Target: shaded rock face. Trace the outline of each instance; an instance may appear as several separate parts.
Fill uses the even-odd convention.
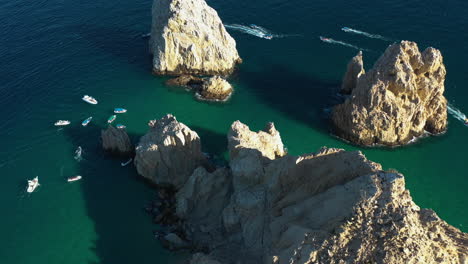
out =
[[[205,162],[205,158],[201,151],[200,139],[196,132],[193,131],[183,124],[178,122],[174,116],[169,114],[158,120],[153,120],[149,122],[150,131],[141,138],[139,143],[136,148],[135,165],[139,174],[157,184],[162,185],[169,185],[180,188],[196,168]]]
[[[118,129],[110,125],[106,130],[101,130],[101,137],[104,150],[105,150],[113,154],[127,156],[131,155],[134,151],[134,147],[131,143],[130,139],[125,129]]]
[[[350,94],[355,87],[356,87],[358,78],[365,73],[362,56],[362,51],[358,51],[360,52],[354,57],[352,59],[348,64],[347,66],[347,70],[343,79],[342,86],[340,92],[344,94]]]
[[[204,82],[202,78],[197,77],[189,75],[181,75],[181,76],[167,80],[166,83],[166,85],[173,86],[185,86],[191,88],[195,86],[199,86],[200,87],[202,86]]]
[[[433,211],[419,208],[412,200],[408,190],[405,190],[404,175],[382,171],[381,165],[370,161],[359,151],[348,152],[341,149],[323,148],[314,153],[297,156],[278,154],[282,147],[281,137],[272,124],[267,125],[267,132],[253,132],[245,125],[236,120],[229,131],[228,137],[230,156],[230,168],[221,168],[211,173],[202,168],[197,168],[176,195],[176,213],[183,223],[184,236],[196,247],[201,246],[209,251],[209,255],[197,254],[193,255],[192,263],[211,263],[215,261],[222,263],[426,263],[466,263],[468,251],[468,236],[438,218]]]
[[[207,100],[224,101],[228,99],[231,95],[233,91],[233,89],[230,83],[229,83],[224,79],[218,76],[213,76],[204,82],[199,93],[200,97],[201,98]]]
[[[332,124],[337,135],[354,143],[362,145],[387,145],[392,146],[406,144],[416,137],[420,136],[426,131],[433,134],[443,133],[446,129],[447,123],[447,112],[446,108],[447,102],[443,94],[446,71],[440,51],[433,48],[428,48],[421,54],[415,42],[402,41],[401,43],[389,46],[370,71],[359,77],[350,97],[342,104],[335,107],[332,114]]]
[[[236,49],[236,41],[229,35],[224,26],[216,11],[207,5],[206,0],[154,0],[152,10],[152,25],[150,43],[150,51],[153,55],[153,72],[157,74],[163,74],[178,75],[182,74],[213,75],[217,74],[224,75],[232,72],[236,64],[242,62]]]

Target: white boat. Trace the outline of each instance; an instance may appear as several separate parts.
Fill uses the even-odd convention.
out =
[[[114,113],[125,113],[128,111],[126,109],[122,108],[115,108],[114,111]]]
[[[116,118],[116,115],[113,115],[109,117],[107,121],[110,125]]]
[[[131,163],[133,159],[131,157],[127,162],[123,163],[121,163],[121,165],[122,167],[126,166]]]
[[[116,127],[116,128],[121,129],[127,128],[126,127],[126,126],[121,124],[117,124]]]
[[[86,95],[84,95],[82,99],[84,101],[91,104],[98,104],[97,100],[94,98],[90,96]]]
[[[59,120],[53,124],[56,126],[66,126],[70,124],[71,122],[68,120]]]
[[[31,193],[40,185],[38,181],[38,176],[37,176],[32,180],[28,180],[28,184],[27,191],[29,193]]]
[[[91,121],[93,117],[89,117],[82,122],[82,126],[87,126]]]
[[[76,176],[70,177],[66,180],[69,182],[77,181],[83,178],[81,177],[83,176],[78,175]]]

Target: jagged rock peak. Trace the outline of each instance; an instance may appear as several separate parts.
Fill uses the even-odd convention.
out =
[[[187,74],[210,75],[218,74],[222,75],[231,73],[237,63],[242,62],[236,49],[236,41],[229,35],[217,13],[214,9],[207,5],[206,0],[154,0],[152,10],[152,25],[150,43],[150,51],[153,55],[153,72],[157,74],[167,74],[174,75]]]
[[[235,121],[231,126],[231,128],[228,134],[228,146],[231,159],[234,159],[240,149],[255,149],[261,152],[263,156],[272,160],[278,157],[283,157],[286,153],[279,133],[276,129],[273,123],[268,123],[264,131],[255,132],[251,131],[249,127],[239,121]]]
[[[141,138],[139,143],[136,148],[135,165],[139,174],[157,184],[164,185],[171,185],[177,188],[181,187],[192,173],[195,168],[205,163],[205,157],[201,151],[201,146],[200,139],[197,133],[178,121],[173,115],[169,114],[158,120],[151,120],[148,124],[150,128],[149,132]]]
[[[362,56],[362,51],[358,51],[360,52],[354,57],[350,61],[347,66],[347,70],[343,79],[341,90],[340,92],[344,94],[350,94],[352,91],[356,86],[358,78],[365,73]]]
[[[201,99],[219,101],[224,101],[228,99],[231,95],[233,91],[232,85],[223,78],[219,76],[214,76],[205,80],[199,93]]]
[[[336,134],[341,137],[354,143],[364,145],[386,145],[393,146],[405,144],[427,132],[435,134],[445,132],[447,124],[447,102],[443,94],[445,89],[444,84],[446,72],[442,56],[439,50],[432,48],[427,48],[424,52],[420,52],[416,43],[407,41],[403,41],[389,46],[370,71],[359,77],[350,97],[343,103],[334,108],[332,114],[332,122]]]

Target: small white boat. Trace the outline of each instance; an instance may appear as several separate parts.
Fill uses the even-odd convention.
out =
[[[68,120],[59,120],[53,124],[56,126],[66,126],[70,124],[71,122]]]
[[[82,122],[82,126],[87,126],[91,121],[93,117],[89,117]]]
[[[116,118],[116,115],[113,115],[109,117],[107,121],[110,125]]]
[[[86,95],[84,95],[82,99],[84,101],[88,103],[96,105],[97,103],[98,105],[98,103],[96,99],[90,96]]]
[[[31,193],[40,185],[38,181],[38,176],[37,176],[32,180],[28,180],[28,184],[27,191],[29,193]]]
[[[131,157],[127,162],[123,163],[121,163],[121,165],[122,167],[126,166],[131,163],[133,159]]]
[[[115,108],[114,111],[114,113],[125,113],[128,111],[126,109],[122,108]]]
[[[142,38],[147,38],[151,36],[151,32],[148,33],[144,34],[141,35]]]
[[[81,177],[83,176],[78,175],[77,176],[69,177],[67,180],[67,182],[72,182],[77,181],[83,178]]]
[[[126,126],[121,124],[117,124],[116,127],[116,128],[121,129],[125,129],[126,127]]]

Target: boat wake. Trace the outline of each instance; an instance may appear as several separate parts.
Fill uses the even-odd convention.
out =
[[[341,30],[345,31],[344,32],[356,34],[365,36],[369,38],[378,39],[386,41],[391,41],[391,40],[383,36],[377,34],[373,34],[369,33],[354,29],[346,27],[343,27]]]
[[[450,114],[455,118],[464,123],[466,122],[466,118],[467,118],[465,114],[463,113],[458,109],[449,103],[447,105],[447,109]]]
[[[298,36],[302,36],[298,34],[275,34],[271,31],[263,27],[252,24],[249,26],[242,25],[238,24],[229,24],[227,25],[223,25],[227,28],[235,30],[244,33],[252,35],[257,37],[266,39],[279,38],[291,37]]]
[[[327,43],[340,45],[348,47],[359,50],[369,51],[371,50],[361,48],[357,46],[341,41],[336,40],[329,38],[327,38],[320,36],[320,40]]]

